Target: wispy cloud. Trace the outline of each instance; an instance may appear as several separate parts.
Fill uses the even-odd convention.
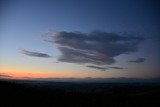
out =
[[[126,69],[127,68],[119,67],[108,67],[114,69],[120,69],[118,70],[122,69]]]
[[[131,63],[141,63],[145,61],[147,59],[143,58],[138,58],[135,60],[128,61]]]
[[[5,74],[0,74],[0,78],[12,78],[12,76]]]
[[[67,32],[61,31],[63,32],[57,32],[47,40],[45,37],[45,41],[48,41],[55,44],[61,53],[61,55],[58,59],[58,61],[64,62],[75,63],[82,63],[80,64],[90,63],[99,66],[104,65],[108,65],[112,64],[116,62],[115,57],[118,56],[122,54],[128,54],[137,51],[138,45],[141,41],[145,40],[142,37],[123,35],[118,34],[114,33],[110,33],[98,31],[85,34],[86,33],[76,32]],[[122,69],[120,68],[112,68],[115,69]]]
[[[95,69],[104,71],[110,69],[115,69],[120,70],[125,69],[127,68],[119,67],[104,67],[98,66],[90,65],[85,67],[89,67]]]
[[[36,52],[32,52],[27,50],[22,49],[24,50],[20,50],[20,54],[21,53],[28,56],[38,57],[47,58],[51,57],[51,56],[45,53]]]
[[[89,66],[85,66],[87,67],[99,70],[104,71],[108,69],[104,67],[95,66],[89,65],[88,65]]]

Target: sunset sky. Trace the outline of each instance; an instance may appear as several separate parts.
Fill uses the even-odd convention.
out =
[[[160,77],[160,23],[160,17],[159,13],[160,8],[158,0],[1,0],[0,3],[0,78],[67,78],[83,78],[87,77],[98,78],[126,77],[128,78],[132,77],[137,78],[149,78]]]

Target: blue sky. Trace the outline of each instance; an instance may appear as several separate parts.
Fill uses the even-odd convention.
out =
[[[1,70],[0,72],[11,74],[15,73],[9,70],[14,69],[19,73],[47,73],[50,75],[58,74],[69,77],[138,77],[153,77],[160,76],[159,69],[158,69],[160,61],[159,53],[160,45],[159,36],[160,32],[159,13],[159,2],[155,0],[108,0],[39,0],[26,0],[13,0],[15,1],[7,0],[1,1],[0,22],[0,49],[1,47],[0,56],[1,61],[0,66]],[[134,37],[143,38],[144,40],[139,43],[135,44],[137,50],[128,54],[123,53],[123,52],[114,56],[110,55],[116,61],[110,65],[106,64],[107,65],[100,66],[90,61],[89,62],[77,63],[72,60],[71,64],[68,59],[59,60],[66,55],[63,50],[58,47],[62,47],[62,43],[52,43],[44,41],[44,39],[49,39],[44,37],[44,35],[50,38],[58,33],[61,36],[65,38],[66,36],[63,32],[70,34],[70,32],[74,33],[73,37],[77,37],[76,35],[80,33],[87,39],[87,34],[92,37],[86,40],[91,40],[93,35],[90,33],[94,31],[101,32],[98,37],[103,37],[100,35],[104,32],[106,36],[112,36],[110,33],[116,34],[118,39],[120,35],[121,36],[125,36],[130,38]],[[28,56],[28,53],[34,54],[32,53],[34,52],[46,54],[53,57],[48,58],[44,58],[35,56]],[[92,54],[88,51],[84,50],[83,51],[84,47],[73,47],[69,44],[65,44],[76,50],[82,49],[82,53]],[[140,58],[144,58],[145,60],[139,62],[141,63],[136,63]],[[100,67],[105,67],[107,70],[97,69]],[[127,68],[125,69],[116,69],[112,67]],[[103,50],[108,49],[103,45]],[[112,49],[112,44],[111,47],[108,47],[111,52]],[[62,39],[58,42],[64,42]],[[129,63],[128,61],[132,61],[134,63]],[[72,50],[71,54],[76,51]],[[85,46],[93,46],[87,44]],[[95,52],[99,50],[91,50]],[[68,38],[67,40],[69,42],[71,41]],[[51,39],[56,40],[55,37]],[[79,39],[73,39],[76,41]],[[101,41],[95,41],[100,43]],[[118,52],[116,47],[116,52]],[[78,56],[76,53],[76,58]]]

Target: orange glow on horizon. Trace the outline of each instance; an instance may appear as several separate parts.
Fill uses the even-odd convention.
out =
[[[0,68],[0,78],[4,78],[19,79],[25,79],[40,78],[73,78],[71,77],[80,78],[84,78],[84,75],[83,74],[79,74],[63,73],[54,73],[56,72],[52,73],[44,73],[44,71],[36,72],[33,71],[35,70],[20,70],[14,69]]]

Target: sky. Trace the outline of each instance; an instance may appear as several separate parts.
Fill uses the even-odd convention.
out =
[[[155,78],[160,77],[160,73],[159,69],[160,63],[160,23],[159,6],[160,2],[157,0],[33,0],[1,0],[0,3],[0,78],[84,78],[88,77],[95,78],[117,78],[121,77],[132,78]]]

